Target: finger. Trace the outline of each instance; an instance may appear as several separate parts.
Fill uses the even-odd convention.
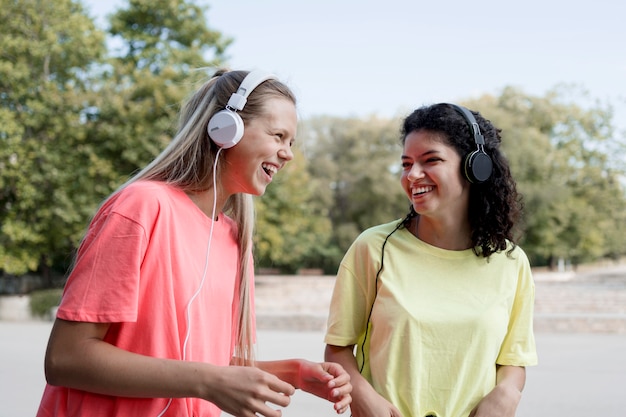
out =
[[[279,406],[284,407],[288,406],[291,400],[290,396],[295,393],[295,388],[290,384],[274,376],[273,375],[268,384],[269,391],[264,399],[266,401]]]
[[[269,384],[269,388],[276,393],[283,394],[286,396],[292,396],[295,392],[295,387],[288,383],[276,377],[275,376]]]
[[[347,409],[351,403],[352,399],[350,395],[345,395],[338,400],[334,405],[334,409],[338,411]]]
[[[326,363],[319,364],[314,364],[308,368],[308,374],[307,379],[315,379],[322,382],[329,381],[333,379],[335,376],[326,369],[328,367]]]
[[[271,393],[265,396],[267,398],[263,401],[259,401],[255,406],[255,416],[274,417],[282,417],[282,411],[272,406],[278,406],[282,408],[287,407],[290,403],[291,398],[288,396],[281,393]]]
[[[267,396],[266,401],[281,407],[286,407],[290,404],[291,398],[291,397],[282,393],[272,393]]]
[[[345,374],[341,374],[335,377],[330,381],[329,382],[329,387],[334,387],[349,386],[350,378],[350,377],[347,373]]]
[[[328,394],[328,400],[335,401],[340,401],[341,398],[346,395],[350,393],[350,391],[348,390],[342,390],[342,388],[336,388],[331,390]]]
[[[267,404],[263,403],[254,414],[254,416],[273,417],[281,417],[282,415],[282,411],[269,407]]]
[[[337,377],[341,375],[347,375],[347,373],[343,367],[337,363],[330,362],[326,362],[322,364],[324,370],[329,374],[333,375],[333,377]]]

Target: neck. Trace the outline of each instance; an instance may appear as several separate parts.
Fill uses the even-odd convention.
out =
[[[439,219],[437,220],[420,216],[416,216],[411,222],[410,229],[411,233],[421,240],[433,246],[448,250],[453,250],[457,251],[469,249],[473,247],[471,239],[471,229],[467,220],[463,221],[456,221],[452,219]]]
[[[213,214],[214,198],[215,196],[214,189],[204,191],[196,192],[187,192],[187,194],[192,201],[206,216],[210,218]],[[217,200],[215,203],[215,215],[213,220],[218,220],[218,215],[222,212],[224,205],[226,201],[226,198],[220,196],[220,194],[218,191]]]

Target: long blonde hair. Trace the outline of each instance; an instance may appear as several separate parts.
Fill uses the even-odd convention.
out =
[[[224,109],[230,97],[238,88],[248,72],[219,70],[213,76],[192,94],[181,109],[178,132],[168,146],[149,164],[119,188],[118,192],[133,182],[140,180],[149,180],[162,181],[177,187],[186,192],[195,192],[208,190],[213,187],[213,168],[219,147],[208,137],[207,128],[210,118],[218,111]],[[234,194],[227,200],[223,211],[237,223],[239,254],[239,309],[237,319],[237,339],[235,345],[234,357],[236,364],[254,364],[254,342],[251,292],[250,287],[252,264],[252,241],[255,217],[252,196],[247,194]],[[253,90],[249,96],[244,109],[238,112],[244,122],[244,128],[250,120],[264,115],[266,101],[272,97],[287,98],[296,104],[295,96],[289,87],[277,80],[271,79],[262,83]],[[220,180],[221,161],[217,160],[215,179]]]

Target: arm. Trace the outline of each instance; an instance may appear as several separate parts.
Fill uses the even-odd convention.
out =
[[[294,389],[291,385],[267,373],[253,367],[221,367],[209,364],[148,357],[123,350],[103,341],[109,324],[74,322],[57,319],[52,330],[45,358],[45,372],[48,383],[106,395],[149,398],[167,398],[198,397],[214,403],[229,414],[252,417],[256,413],[269,417],[279,417],[281,413],[268,406],[267,402],[283,407],[288,405]]]
[[[482,399],[470,414],[469,417],[515,417],[515,413],[520,400],[525,383],[526,375],[524,367],[514,366],[498,366],[496,377],[496,385],[492,391]]]
[[[303,359],[288,359],[290,360],[268,361],[259,361],[255,364],[261,369],[272,374],[298,388],[324,399],[334,402],[334,408],[338,414],[346,411],[351,401],[351,395],[352,387],[350,383],[350,376],[339,364],[326,362],[320,363],[311,362]]]
[[[346,370],[350,377],[353,389],[352,394],[353,400],[351,404],[352,417],[401,417],[399,410],[393,405],[375,391],[371,385],[359,372],[354,354],[354,346],[339,346],[327,345],[325,351],[325,360],[335,362],[343,366]]]

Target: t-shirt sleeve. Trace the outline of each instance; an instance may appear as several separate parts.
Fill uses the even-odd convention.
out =
[[[535,291],[535,287],[529,262],[525,255],[521,253],[521,259],[518,277],[517,287],[510,317],[508,331],[503,343],[498,357],[496,362],[500,365],[527,366],[531,366],[536,365],[538,361],[535,342],[533,326],[533,322]]]
[[[324,340],[328,344],[338,346],[347,346],[357,344],[364,333],[368,320],[369,312],[376,296],[375,281],[375,274],[371,273],[372,267],[369,245],[360,237],[347,251],[340,265],[334,287],[330,305],[326,334]]]
[[[147,238],[143,227],[133,220],[114,212],[98,215],[92,222],[85,238],[79,249],[75,265],[68,279],[57,317],[65,320],[91,322],[134,322],[137,318],[139,292],[140,270],[147,243]]]

